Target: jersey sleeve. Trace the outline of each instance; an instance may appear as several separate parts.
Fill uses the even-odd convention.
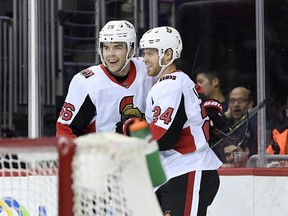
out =
[[[161,87],[161,91],[159,89],[155,91],[159,93],[154,97],[152,111],[153,118],[150,124],[150,129],[153,136],[158,142],[159,148],[161,151],[165,150],[172,149],[179,139],[183,127],[187,119],[186,113],[185,112],[184,97],[182,93],[181,89],[176,86],[166,85]]]
[[[79,76],[75,75],[72,80],[69,86],[68,92],[57,121],[56,126],[56,136],[65,136],[74,138],[79,136],[85,134],[87,130],[93,130],[93,125],[92,121],[94,116],[95,116],[96,110],[95,106],[92,101],[88,93],[84,83]]]

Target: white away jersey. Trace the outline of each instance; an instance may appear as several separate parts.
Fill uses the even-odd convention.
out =
[[[148,92],[154,83],[154,78],[148,77],[146,67],[142,60],[139,60],[133,57],[129,74],[125,81],[119,83],[107,70],[103,65],[93,66],[86,69],[80,72],[74,76],[69,86],[69,90],[57,122],[57,136],[63,135],[72,137],[76,137],[91,132],[102,132],[115,131],[116,123],[120,121],[121,117],[121,114],[133,114],[139,116],[144,115],[145,109],[145,100]]]
[[[209,146],[207,140],[209,140],[209,119],[203,106],[201,108],[201,101],[195,88],[195,84],[186,74],[181,71],[177,71],[170,74],[165,75],[159,79],[149,92],[146,101],[146,109],[145,113],[146,119],[150,125],[150,129],[154,138],[158,141],[162,163],[166,172],[168,179],[195,170],[214,170],[221,166],[221,162]]]

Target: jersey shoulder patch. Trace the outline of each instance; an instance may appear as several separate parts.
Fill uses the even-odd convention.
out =
[[[95,73],[91,70],[89,69],[85,69],[80,72],[79,73],[87,79],[90,77],[92,77],[94,74]]]
[[[176,80],[176,76],[174,75],[166,75],[162,77],[161,77],[159,81],[160,82],[164,80]]]

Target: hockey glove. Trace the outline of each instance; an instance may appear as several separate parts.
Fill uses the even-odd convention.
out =
[[[216,100],[210,99],[203,102],[203,106],[205,107],[206,112],[210,119],[210,125],[212,128],[216,128],[221,129],[223,125],[222,114],[222,105]]]
[[[202,101],[202,103],[206,111],[206,112],[210,119],[210,125],[212,129],[212,130],[216,128],[218,129],[222,129],[223,125],[222,112],[223,114],[222,106],[220,102],[214,99],[210,99],[206,96],[205,96],[201,87],[197,83],[195,87],[198,93],[199,97]]]
[[[126,115],[121,117],[121,121],[117,122],[116,125],[116,132],[122,134],[127,135],[125,136],[130,136],[129,127],[135,120],[136,119],[142,119],[137,116],[135,116],[131,115],[127,116]]]

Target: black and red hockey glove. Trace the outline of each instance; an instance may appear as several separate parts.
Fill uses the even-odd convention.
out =
[[[223,112],[221,103],[218,101],[213,99],[209,99],[207,100],[202,102],[204,107],[205,107],[206,112],[210,119],[210,126],[213,128],[221,129],[224,125],[223,124],[222,114]]]
[[[199,97],[202,101],[202,105],[203,105],[206,111],[206,112],[210,119],[210,125],[212,129],[212,130],[216,128],[220,130],[223,128],[224,124],[222,116],[223,115],[223,111],[222,106],[220,102],[214,99],[210,99],[205,95],[204,94],[200,85],[199,86],[197,83],[195,87],[198,93]]]
[[[122,116],[121,121],[117,122],[116,125],[116,132],[122,134],[127,135],[125,136],[130,136],[129,127],[136,119],[140,119],[143,120],[137,116],[131,115],[124,115],[126,116]]]

